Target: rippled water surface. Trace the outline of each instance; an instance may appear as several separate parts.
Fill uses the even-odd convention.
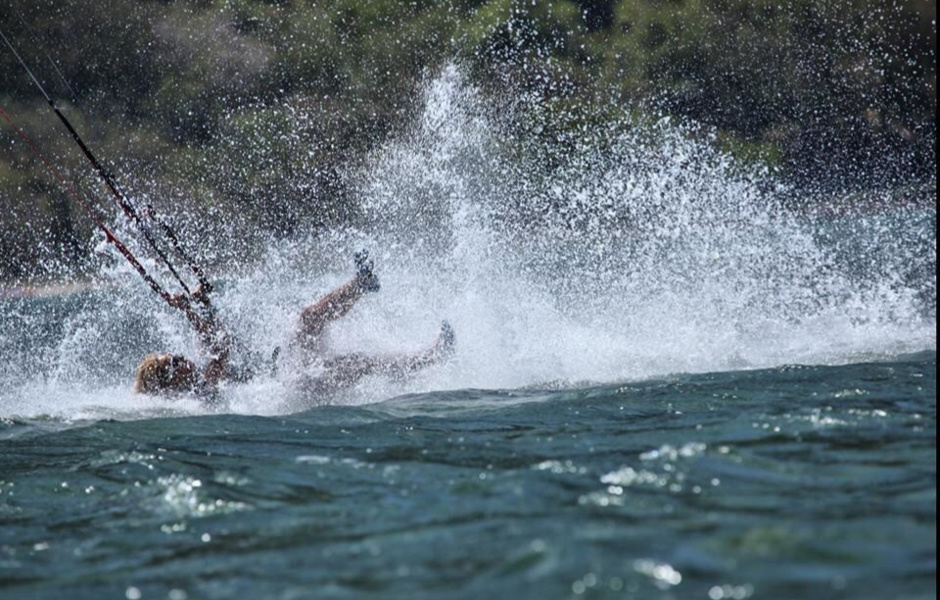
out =
[[[365,407],[327,406],[280,417],[213,415],[130,421],[5,420],[0,433],[0,597],[6,598],[614,598],[764,598],[927,599],[936,595],[936,354],[929,352],[870,363],[841,366],[793,366],[760,371],[707,374],[570,390],[465,390],[404,396]]]

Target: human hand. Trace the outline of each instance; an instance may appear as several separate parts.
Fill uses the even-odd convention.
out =
[[[171,307],[179,309],[185,309],[189,307],[189,301],[187,297],[183,294],[179,293],[170,296],[167,301]]]

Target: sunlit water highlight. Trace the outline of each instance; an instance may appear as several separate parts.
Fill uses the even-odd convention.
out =
[[[159,304],[121,263],[102,271],[103,287],[63,297],[2,300],[0,317],[0,598],[151,598],[316,597],[477,598],[484,594],[516,598],[934,598],[936,541],[935,211],[903,207],[836,218],[788,211],[770,174],[737,166],[698,133],[665,122],[577,132],[559,148],[538,140],[554,118],[527,105],[500,115],[452,68],[425,90],[425,110],[413,127],[348,174],[362,199],[353,226],[265,247],[262,260],[229,266],[216,299],[221,315],[250,351],[261,357],[288,343],[300,308],[350,276],[352,251],[367,246],[375,253],[383,286],[331,330],[334,350],[403,353],[428,346],[444,317],[453,323],[459,341],[454,359],[399,383],[375,377],[334,398],[301,397],[292,388],[301,370],[288,359],[277,373],[223,389],[227,414],[212,414],[194,398],[162,400],[131,394],[133,366],[150,350],[199,354],[187,324]]]

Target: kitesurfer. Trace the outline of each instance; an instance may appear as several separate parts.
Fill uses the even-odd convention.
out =
[[[220,324],[209,298],[211,287],[203,271],[187,251],[170,225],[158,217],[152,206],[147,205],[141,213],[130,200],[107,168],[99,161],[23,59],[7,36],[0,30],[0,38],[14,55],[106,186],[128,219],[136,225],[143,238],[184,292],[172,295],[153,277],[131,251],[104,222],[93,206],[43,154],[1,107],[0,114],[65,187],[105,236],[106,240],[118,250],[154,292],[171,306],[182,311],[198,334],[201,345],[209,360],[202,369],[184,356],[169,354],[149,354],[137,368],[135,390],[140,393],[157,394],[195,392],[212,402],[218,398],[218,384],[225,380],[241,380],[249,378],[259,365],[252,365],[247,369],[235,369],[231,363],[233,339]],[[327,325],[348,312],[365,293],[379,291],[378,279],[373,272],[373,263],[363,251],[356,256],[357,273],[354,279],[303,311],[296,344],[307,357],[318,356],[323,364],[323,375],[305,378],[304,389],[313,392],[326,393],[355,384],[363,377],[372,374],[395,375],[414,371],[439,361],[453,350],[454,334],[449,325],[444,323],[437,343],[427,351],[412,356],[379,357],[354,354],[324,358],[321,337]],[[200,284],[191,290],[145,220],[158,224],[158,234],[187,263]]]
[[[354,385],[364,377],[371,375],[402,376],[442,361],[453,352],[456,339],[450,324],[444,321],[438,339],[430,348],[417,354],[396,356],[374,356],[359,353],[329,356],[323,338],[328,325],[348,313],[365,294],[379,291],[380,285],[373,263],[365,251],[355,254],[356,273],[353,278],[301,312],[298,330],[293,345],[308,366],[320,362],[323,371],[319,375],[303,377],[299,386],[304,394],[328,394]],[[245,380],[252,374],[235,370],[230,362],[233,346],[232,338],[220,324],[202,286],[197,286],[190,298],[181,294],[172,297],[171,305],[182,310],[199,335],[200,342],[210,359],[202,369],[184,356],[165,353],[148,355],[138,367],[136,372],[135,391],[139,393],[169,395],[194,392],[211,404],[218,400],[217,390],[219,382]]]

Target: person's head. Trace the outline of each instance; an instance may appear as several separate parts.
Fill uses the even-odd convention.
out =
[[[195,389],[200,379],[196,365],[181,355],[163,354],[148,354],[137,368],[135,380],[135,392],[147,394],[167,394],[189,392]]]

